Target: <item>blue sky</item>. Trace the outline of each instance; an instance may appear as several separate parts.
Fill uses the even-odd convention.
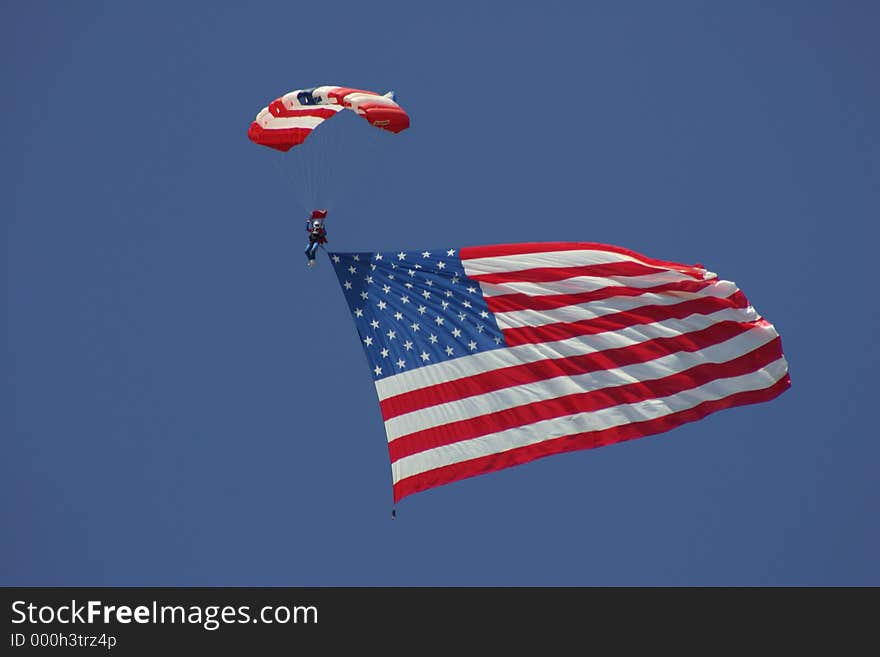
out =
[[[424,9],[417,3],[142,3],[92,1],[4,3],[0,15],[4,97],[1,160],[4,275],[0,581],[3,585],[176,586],[668,585],[853,586],[880,584],[876,404],[880,315],[872,282],[880,209],[880,92],[876,83],[878,5],[870,2],[555,2],[532,4],[450,2]],[[707,268],[736,283],[781,334],[793,387],[771,403],[731,409],[659,436],[545,459],[404,498],[392,521],[390,465],[371,377],[332,269],[324,256],[312,271],[305,267],[303,220],[313,201],[330,207],[330,245],[334,250],[367,251],[551,240],[596,241]],[[245,131],[259,108],[286,91],[322,83],[396,92],[413,120],[410,130],[394,136],[341,116],[310,161],[320,187],[304,188],[298,163],[249,142]]]

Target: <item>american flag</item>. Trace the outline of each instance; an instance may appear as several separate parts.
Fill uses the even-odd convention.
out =
[[[388,441],[395,502],[419,491],[559,453],[592,448],[663,432],[726,408],[771,400],[790,387],[788,367],[776,328],[760,316],[733,282],[722,280],[701,266],[662,261],[619,247],[595,243],[528,243],[394,252],[329,253],[373,376]]]

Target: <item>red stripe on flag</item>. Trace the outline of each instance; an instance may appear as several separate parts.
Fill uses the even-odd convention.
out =
[[[572,322],[561,322],[531,327],[531,326],[503,329],[505,341],[508,346],[514,346],[558,341],[578,336],[593,335],[633,326],[658,322],[669,319],[682,319],[695,314],[706,315],[725,309],[748,307],[747,301],[732,294],[729,298],[708,297],[695,299],[669,305],[647,305],[633,309]]]

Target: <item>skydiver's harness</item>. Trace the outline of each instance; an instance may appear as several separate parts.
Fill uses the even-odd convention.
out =
[[[310,219],[307,223],[307,231],[309,234],[309,242],[314,243],[323,244],[327,242],[326,233],[326,228],[322,225],[316,228],[313,227]]]

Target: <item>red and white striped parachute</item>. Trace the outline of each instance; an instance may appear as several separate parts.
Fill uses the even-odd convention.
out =
[[[285,152],[302,143],[317,126],[343,109],[350,109],[374,126],[397,134],[410,126],[409,115],[395,102],[393,91],[382,95],[375,92],[337,86],[321,86],[313,88],[292,91],[273,101],[259,112],[249,128],[248,137],[255,143]]]

